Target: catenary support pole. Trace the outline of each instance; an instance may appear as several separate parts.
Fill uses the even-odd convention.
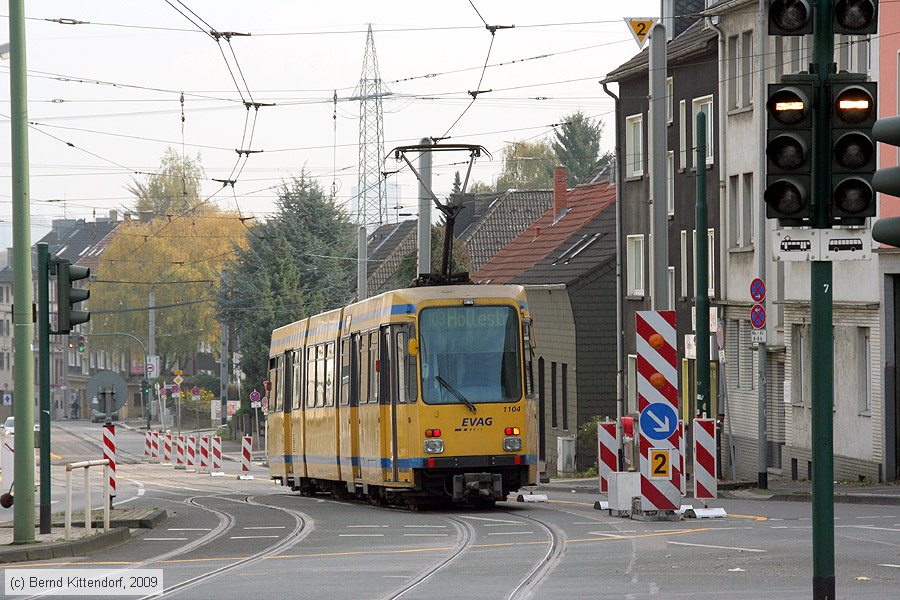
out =
[[[652,240],[650,260],[651,268],[651,305],[654,310],[675,309],[668,306],[668,241],[666,156],[667,146],[666,107],[667,45],[666,30],[660,21],[652,27],[650,34],[649,65],[649,85],[650,95],[648,152],[650,168],[651,196],[651,232]]]
[[[758,398],[758,408],[757,412],[758,424],[758,489],[768,489],[767,436],[766,406],[767,400],[767,342],[763,341],[758,344],[758,380],[757,384]],[[755,249],[756,253],[758,277],[765,283],[767,275],[767,224],[764,195],[765,188],[763,184],[764,180],[760,175],[757,186],[757,230]],[[758,143],[757,174],[765,173],[766,164],[765,145],[762,141],[766,139],[766,111],[764,102],[754,102],[754,109],[757,119],[759,145]],[[759,47],[756,53],[759,97],[762,98],[766,88],[766,35],[757,35],[756,39]],[[765,31],[766,25],[767,0],[759,0],[758,31]]]
[[[432,153],[428,151],[423,151],[419,159],[419,172],[420,176],[419,186],[417,235],[418,245],[417,275],[431,273],[431,206],[432,200],[430,192],[432,185]],[[431,144],[430,138],[422,138],[421,145]]]
[[[813,571],[813,600],[835,600],[834,545],[833,444],[833,369],[834,365],[833,322],[833,271],[831,261],[811,261],[810,330],[811,342],[811,391],[812,519]],[[834,70],[833,5],[831,1],[818,0],[813,11],[814,25],[812,70],[818,80],[818,96],[820,100],[813,110],[813,176],[812,181],[813,215],[813,227],[819,229],[828,227],[828,200],[831,196],[831,144],[829,95],[828,77]]]
[[[38,322],[39,356],[40,458],[40,483],[39,526],[41,534],[51,534],[51,490],[50,467],[50,342],[49,319],[49,251],[47,243],[38,243],[37,247],[38,265]]]
[[[220,422],[224,426],[227,422],[227,394],[228,388],[229,330],[228,323],[223,320],[220,324],[220,341],[221,345],[220,352]],[[228,274],[227,270],[222,270],[221,280],[223,289],[227,289],[228,279]]]
[[[707,115],[701,111],[696,116],[696,210],[696,288],[695,293],[696,319],[696,366],[695,370],[696,406],[696,413],[705,418],[710,417],[710,333],[709,320],[708,273],[709,253],[707,232],[708,226],[708,216],[706,186],[706,173]]]
[[[25,25],[24,0],[9,0],[9,4],[11,133],[13,252],[13,296],[14,358],[13,373],[14,413],[18,425],[14,432],[14,443],[18,451],[14,453],[14,462],[16,491],[13,516],[14,544],[32,543],[35,539],[34,454],[34,383],[34,353],[33,349],[34,329],[32,317],[33,303],[29,176]]]

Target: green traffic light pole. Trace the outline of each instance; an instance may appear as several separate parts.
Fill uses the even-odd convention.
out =
[[[39,525],[41,534],[51,534],[51,492],[50,469],[50,411],[51,407],[50,398],[49,286],[49,272],[50,258],[47,243],[38,243],[37,247],[38,269],[38,302],[39,376],[40,438],[40,484]]]
[[[144,377],[146,377],[147,359],[147,351],[143,342],[137,337],[129,333],[121,332],[109,332],[105,333],[92,333],[82,334],[91,337],[102,337],[123,336],[131,338],[139,344],[142,350],[144,357],[143,363],[145,372]],[[147,429],[150,430],[150,414],[149,405],[142,386],[141,391],[141,397],[144,408],[147,412],[147,418],[148,420]]]
[[[696,115],[696,163],[696,282],[695,308],[696,316],[696,359],[695,382],[697,404],[695,412],[705,418],[710,417],[710,366],[709,359],[710,349],[708,278],[708,237],[707,233],[708,223],[706,187],[706,114],[701,111]]]
[[[831,261],[815,260],[811,264],[810,318],[811,322],[811,394],[812,515],[813,569],[813,600],[833,600],[835,596],[834,542],[833,445],[833,320],[833,270]],[[813,12],[814,17],[813,51],[811,70],[817,80],[813,114],[813,131],[812,224],[815,229],[829,228],[828,200],[831,196],[831,159],[829,80],[834,70],[833,0],[817,0]]]

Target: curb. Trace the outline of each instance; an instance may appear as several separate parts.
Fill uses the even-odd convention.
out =
[[[836,493],[834,496],[834,503],[890,506],[900,506],[900,496],[895,496],[871,494],[842,494]],[[764,499],[775,501],[790,502],[811,502],[812,498],[812,494],[776,494],[772,496]]]
[[[130,530],[126,527],[121,527],[102,533],[97,534],[88,539],[65,542],[55,542],[22,546],[12,546],[0,549],[0,564],[78,556],[83,556],[98,550],[114,547],[129,541],[131,537]]]
[[[140,518],[111,519],[110,524],[110,528],[149,529],[153,529],[168,518],[167,512],[163,509],[158,509],[146,517]],[[72,528],[83,528],[84,524],[83,520],[77,521],[72,520]],[[103,524],[102,518],[92,521],[93,527],[98,528],[102,528]],[[63,522],[54,522],[54,526],[63,526]]]

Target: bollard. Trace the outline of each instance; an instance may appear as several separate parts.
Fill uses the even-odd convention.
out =
[[[252,480],[254,475],[249,474],[252,454],[252,436],[243,436],[242,441],[241,473],[237,478],[244,480]]]
[[[211,438],[211,451],[212,463],[211,476],[223,476],[222,463],[221,437],[215,436]]]

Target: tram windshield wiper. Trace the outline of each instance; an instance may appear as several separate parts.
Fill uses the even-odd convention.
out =
[[[446,389],[472,412],[477,413],[477,407],[439,374],[435,378],[438,383]]]

